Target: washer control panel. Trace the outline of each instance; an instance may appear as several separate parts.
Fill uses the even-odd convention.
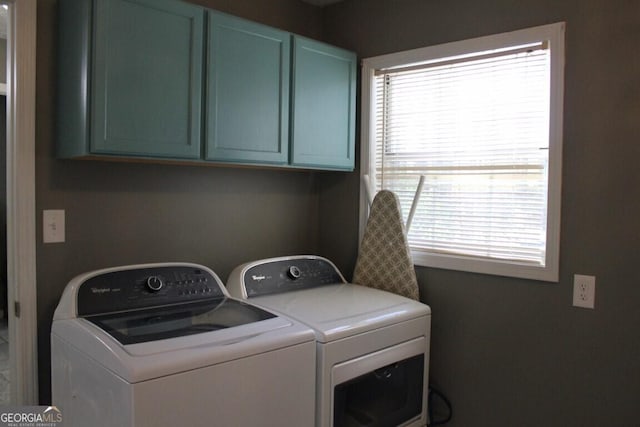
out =
[[[302,257],[292,257],[270,260],[252,266],[245,271],[242,281],[248,297],[254,297],[298,290],[339,283],[344,283],[344,280],[335,266],[325,258],[300,256]]]
[[[187,302],[226,296],[218,279],[205,270],[194,267],[184,266],[162,266],[156,267],[108,272],[88,279],[79,286],[77,298],[77,310],[79,316],[84,316],[136,309],[147,308],[171,304]]]

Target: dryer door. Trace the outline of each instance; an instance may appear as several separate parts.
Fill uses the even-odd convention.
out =
[[[425,368],[424,338],[420,338],[337,365],[332,369],[333,387],[333,427],[386,427],[423,425],[426,418],[426,397],[424,376]]]

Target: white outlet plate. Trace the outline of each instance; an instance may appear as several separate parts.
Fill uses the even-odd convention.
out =
[[[580,275],[576,274],[574,277],[573,302],[573,306],[594,309],[595,301],[595,276]]]
[[[43,210],[43,243],[60,243],[65,242],[65,210]]]

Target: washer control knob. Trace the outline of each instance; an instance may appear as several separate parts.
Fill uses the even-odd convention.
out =
[[[301,275],[300,269],[298,267],[294,266],[290,266],[288,270],[288,275],[290,278],[294,280],[298,279]]]
[[[146,283],[147,287],[150,291],[155,292],[159,291],[164,285],[164,283],[162,279],[158,276],[151,276],[147,279]]]

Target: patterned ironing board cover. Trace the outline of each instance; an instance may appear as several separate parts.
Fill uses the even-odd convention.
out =
[[[419,290],[401,212],[399,200],[396,194],[387,190],[381,190],[374,198],[361,245],[353,276],[353,283],[387,291],[417,300],[419,300]]]

